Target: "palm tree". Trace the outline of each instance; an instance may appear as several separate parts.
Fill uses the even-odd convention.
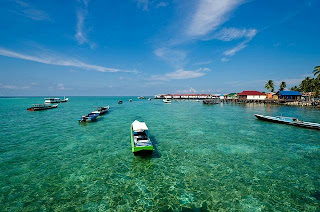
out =
[[[289,89],[292,91],[299,91],[299,88],[296,86],[292,87]]]
[[[284,81],[280,83],[280,91],[283,91],[286,87],[286,81],[285,83]]]
[[[317,74],[319,78],[320,74],[320,66],[316,66],[313,71],[313,73],[316,77]]]
[[[273,80],[269,80],[265,85],[265,88],[271,91],[272,92],[274,92],[274,84]]]

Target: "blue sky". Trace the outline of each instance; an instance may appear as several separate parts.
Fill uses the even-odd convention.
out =
[[[278,88],[280,81],[286,81],[288,87],[298,84],[305,76],[312,76],[313,67],[320,64],[320,19],[319,14],[320,2],[316,0],[145,0],[125,0],[121,1],[101,0],[1,0],[0,8],[0,96],[21,96],[25,95],[40,96],[103,95],[107,96],[126,95],[152,95],[160,93],[219,93],[240,92],[244,90],[257,90],[264,91],[264,83],[271,78]]]

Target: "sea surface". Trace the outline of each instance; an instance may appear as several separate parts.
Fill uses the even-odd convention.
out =
[[[43,103],[43,97],[32,97],[28,98],[0,98],[0,211],[232,211],[320,211],[320,131],[266,122],[256,119],[253,114],[293,116],[303,120],[320,123],[320,110],[302,107],[270,106],[255,104],[230,104],[204,105],[200,102],[190,101],[174,101],[170,104],[165,104],[160,100],[138,100],[136,97],[70,97],[69,102],[60,104],[58,108],[44,111],[30,112],[25,109],[36,103]],[[150,156],[134,156],[131,151],[130,136],[130,125],[134,120],[145,121],[150,129],[150,136],[157,150]],[[96,107],[110,105],[110,111],[95,123],[79,124],[78,118],[93,111]],[[116,104],[121,98],[123,105]]]

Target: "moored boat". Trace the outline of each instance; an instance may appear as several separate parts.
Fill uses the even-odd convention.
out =
[[[169,99],[163,99],[163,102],[166,103],[171,103],[171,100]]]
[[[276,116],[276,117],[260,115],[261,114],[255,114],[256,117],[260,120],[268,121],[276,123],[291,125],[296,126],[307,128],[316,129],[320,130],[320,124],[318,123],[307,122],[299,120],[296,118],[292,117]]]
[[[63,97],[65,98],[59,101],[63,103],[68,101],[70,99],[65,97]]]
[[[124,101],[120,100],[119,99],[118,104],[122,104],[123,102]]]
[[[108,112],[110,107],[108,106],[110,105],[104,107],[100,107],[96,110],[99,112],[99,115],[102,115]]]
[[[129,102],[132,102],[132,99],[129,99]]]
[[[61,99],[59,98],[45,98],[45,103],[49,104],[54,103],[60,103],[61,101]]]
[[[145,122],[140,122],[137,120],[136,120],[132,123],[131,128],[131,141],[132,151],[135,155],[139,153],[140,152],[149,152],[151,153],[154,149],[153,145],[149,138],[149,130]]]
[[[31,107],[26,109],[29,111],[37,111],[50,109],[57,108],[58,106],[58,104],[54,105],[39,104],[35,104]]]
[[[144,99],[144,97],[143,96],[139,96],[138,99]]]
[[[150,101],[153,99],[149,98],[147,99]]]
[[[96,120],[100,113],[96,111],[93,112],[88,114],[89,115],[83,116],[77,120],[81,123],[86,122],[91,122],[96,121]]]

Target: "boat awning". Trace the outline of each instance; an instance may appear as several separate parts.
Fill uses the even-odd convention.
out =
[[[133,131],[137,131],[136,132],[148,130],[148,128],[145,123],[146,122],[140,122],[136,120],[132,123],[132,125]]]

